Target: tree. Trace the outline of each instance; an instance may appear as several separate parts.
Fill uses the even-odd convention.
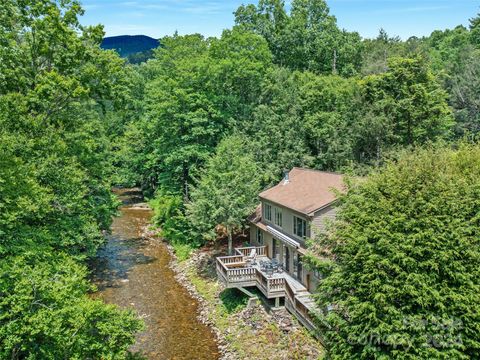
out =
[[[112,305],[106,305],[100,301],[90,299],[85,292],[92,290],[86,279],[87,269],[65,254],[58,253],[54,255],[33,255],[11,257],[8,262],[0,261],[0,358],[5,359],[100,359],[114,359],[125,358],[128,347],[135,342],[134,333],[142,329],[142,324],[131,311],[121,311]]]
[[[218,225],[222,226],[226,231],[228,238],[228,248],[229,254],[233,253],[232,235],[234,231],[239,230],[244,224],[247,218],[253,211],[257,203],[257,195],[259,190],[258,169],[252,156],[245,149],[246,140],[239,136],[226,137],[219,145],[215,153],[207,162],[200,178],[191,191],[191,202],[187,204],[187,215],[191,222],[209,239],[214,239],[214,231]]]
[[[208,65],[209,67],[208,50],[209,42],[199,35],[180,36],[176,34],[172,37],[165,37],[160,41],[164,46],[155,50],[156,58],[146,64],[152,80],[147,83],[145,94],[145,114],[139,125],[145,146],[143,150],[145,166],[144,186],[153,190],[159,186],[167,187],[182,192],[186,200],[189,196],[188,190],[192,180],[192,176],[214,150],[219,138],[226,131],[228,124],[216,107],[213,99],[206,86],[209,80]]]
[[[389,136],[390,144],[409,145],[420,144],[438,139],[446,138],[453,124],[452,115],[447,103],[447,94],[440,86],[435,77],[421,58],[408,59],[400,58],[395,58],[388,61],[389,71],[383,74],[366,77],[362,83],[363,100],[365,112],[372,110],[376,116],[384,116],[391,121],[392,132]]]
[[[474,359],[480,351],[480,306],[477,300],[480,289],[480,156],[480,145],[462,144],[457,150],[436,147],[405,153],[397,160],[376,171],[363,181],[351,184],[348,193],[342,197],[337,219],[327,234],[313,243],[312,250],[316,255],[329,256],[329,261],[312,260],[324,275],[317,292],[318,303],[322,311],[318,314],[321,333],[333,359],[389,358],[394,359]]]
[[[362,60],[362,73],[366,75],[382,73],[388,70],[387,62],[390,57],[406,56],[403,50],[404,44],[399,37],[390,37],[384,29],[380,29],[377,38],[373,39],[365,39],[363,49]]]
[[[93,255],[104,240],[102,230],[108,229],[116,209],[116,201],[110,190],[111,165],[109,140],[106,132],[107,113],[124,109],[128,91],[123,72],[124,61],[112,52],[102,51],[99,46],[104,34],[101,27],[81,27],[77,18],[84,13],[77,1],[33,0],[20,1],[5,0],[0,7],[0,147],[0,358],[22,359],[59,358],[122,358],[141,326],[135,315],[89,299],[85,268],[80,262]]]
[[[449,99],[450,103],[453,108],[456,121],[454,129],[457,137],[470,136],[477,136],[480,132],[480,50],[473,50],[465,54],[458,71],[453,73],[446,81],[447,87],[449,90],[450,95]]]
[[[313,167],[324,170],[338,171],[350,164],[354,158],[354,133],[357,128],[358,110],[360,102],[360,88],[357,80],[343,78],[337,75],[319,76],[312,73],[303,73],[301,84],[301,107],[304,114],[304,124],[309,152],[314,159]]]
[[[278,65],[287,67],[293,70],[308,70],[321,73],[348,75],[355,74],[361,65],[361,40],[358,33],[338,29],[335,17],[329,14],[329,8],[324,0],[292,0],[290,14],[286,13],[284,1],[273,0],[260,0],[257,6],[253,5],[241,6],[235,13],[235,20],[237,24],[255,32],[266,39],[274,58],[274,62]]]
[[[480,13],[475,17],[471,19],[470,20],[470,33],[471,41],[478,49],[480,46]]]
[[[280,65],[285,65],[285,59],[284,48],[281,39],[282,34],[284,33],[289,21],[289,18],[285,8],[285,4],[283,0],[259,0],[257,7],[254,4],[242,5],[235,11],[235,24],[262,36],[267,42],[275,62]]]
[[[249,150],[253,155],[258,168],[262,169],[261,179],[262,185],[271,185],[279,180],[284,169],[310,164],[311,159],[307,145],[305,127],[303,123],[300,90],[301,79],[300,74],[292,72],[285,68],[275,68],[266,76],[262,85],[263,90],[259,100],[259,105],[255,108],[252,120],[244,127],[243,132],[250,141],[246,144]]]
[[[261,93],[261,85],[264,77],[272,65],[272,55],[264,38],[240,27],[235,27],[231,30],[225,30],[219,40],[213,40],[209,50],[210,65],[209,70],[209,91],[222,117],[227,120],[231,127],[241,129],[250,121],[253,109],[256,104]]]

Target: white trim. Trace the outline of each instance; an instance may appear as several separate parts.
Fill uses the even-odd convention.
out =
[[[298,248],[300,247],[300,243],[288,236],[279,231],[268,225],[267,226],[267,231],[272,234],[276,238],[282,241],[288,245]]]

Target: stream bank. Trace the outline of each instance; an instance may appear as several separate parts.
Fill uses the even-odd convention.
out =
[[[137,336],[137,341],[131,350],[140,353],[148,359],[183,359],[214,360],[220,358],[215,336],[210,328],[199,320],[197,315],[199,311],[198,303],[178,281],[175,273],[170,267],[172,259],[165,243],[153,237],[145,236],[145,230],[149,223],[152,213],[144,203],[139,189],[122,189],[115,192],[123,203],[118,217],[114,219],[111,230],[104,247],[100,249],[96,258],[91,264],[92,272],[92,280],[99,290],[93,296],[106,302],[115,304],[123,308],[133,309],[145,321],[146,329]]]

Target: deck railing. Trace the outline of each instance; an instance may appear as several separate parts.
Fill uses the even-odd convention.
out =
[[[266,247],[262,246],[263,247],[251,247],[237,248],[236,251],[240,255],[216,257],[217,264],[216,265],[218,273],[221,274],[227,283],[236,286],[242,286],[242,284],[247,283],[256,282],[257,285],[267,297],[276,297],[283,296],[285,280],[284,278],[268,278],[263,272],[252,266],[248,266],[247,263],[248,256],[243,254],[250,254],[252,249],[256,249],[257,255],[260,256],[264,256]]]
[[[256,249],[257,256],[266,256],[266,246],[262,247],[244,247],[235,249],[238,255],[217,257],[216,262],[217,272],[223,276],[225,282],[231,287],[256,286],[269,298],[273,298],[285,296],[285,305],[290,311],[295,313],[311,329],[315,328],[311,310],[299,299],[304,294],[309,294],[306,290],[295,291],[289,283],[284,277],[269,277],[257,268],[249,265],[247,261],[252,249]]]
[[[267,289],[268,293],[282,292],[282,294],[285,290],[285,279],[283,278],[271,278],[273,279],[268,279],[267,285]]]
[[[255,248],[256,255],[259,256],[266,256],[266,246],[261,246],[253,247],[254,246],[250,247],[235,248],[235,250],[239,255],[247,257],[251,255],[253,249],[254,250]]]
[[[314,321],[312,317],[310,309],[306,305],[301,302],[297,296],[303,292],[295,293],[287,280],[285,283],[285,293],[286,297],[285,301],[285,305],[291,312],[293,311],[297,313],[297,316],[300,316],[302,319],[310,329],[314,329],[315,327]]]
[[[256,280],[256,270],[255,268],[251,268],[245,267],[247,268],[236,268],[228,269],[227,272],[227,277],[228,281],[234,282],[237,283],[247,282],[251,282]]]
[[[218,260],[223,264],[229,266],[227,265],[240,264],[244,264],[245,262],[245,257],[240,255],[236,255],[234,256],[228,256],[218,257],[217,260]]]

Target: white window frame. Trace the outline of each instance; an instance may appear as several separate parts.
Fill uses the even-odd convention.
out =
[[[293,234],[299,237],[300,238],[305,239],[307,236],[307,222],[305,219],[295,216],[294,215],[293,228]],[[302,234],[301,234],[297,231],[298,229],[298,222],[300,222],[304,225],[302,227],[301,225]]]
[[[257,227],[256,238],[256,240],[259,245],[263,245],[264,244],[263,233],[261,229]]]
[[[283,217],[283,213],[281,208],[275,207],[274,208],[274,222],[276,226],[282,227]]]
[[[272,206],[269,204],[264,203],[263,205],[264,211],[264,216],[265,220],[270,221],[271,223],[272,219]]]

